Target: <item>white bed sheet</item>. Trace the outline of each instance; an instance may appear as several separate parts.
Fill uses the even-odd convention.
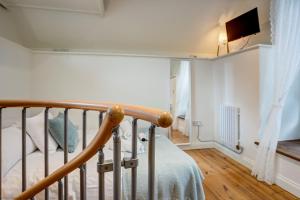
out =
[[[6,175],[3,180],[2,189],[3,199],[8,200],[13,199],[17,195],[21,193],[22,178],[22,163],[20,160]],[[37,151],[27,156],[27,187],[29,187],[40,180],[44,178],[44,154],[39,151]],[[87,199],[98,199],[98,180],[97,165],[98,155],[96,154],[87,164]],[[80,177],[79,170],[76,170],[69,175],[69,200],[80,199]],[[58,151],[53,154],[49,154],[49,172],[51,172],[63,165],[63,151]],[[110,172],[105,174],[105,189],[106,199],[112,199],[113,189],[113,179],[112,172]],[[59,185],[55,184],[49,187],[49,193],[50,199],[58,199],[58,186]],[[73,158],[79,153],[81,152],[82,145],[83,144],[79,143],[74,153],[69,154],[69,161]],[[112,159],[113,155],[112,151],[106,148],[104,148],[105,159]],[[88,131],[87,138],[88,144],[95,135],[96,130]],[[44,191],[35,196],[37,200],[41,200],[44,199]]]

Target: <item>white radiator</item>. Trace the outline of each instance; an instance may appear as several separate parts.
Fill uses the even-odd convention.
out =
[[[220,105],[219,124],[219,137],[218,139],[221,144],[230,149],[236,152],[240,153],[241,149],[240,144],[240,109],[236,107],[232,106],[224,105]]]

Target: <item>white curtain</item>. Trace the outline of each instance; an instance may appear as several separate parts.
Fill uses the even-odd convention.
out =
[[[186,135],[188,135],[190,131],[191,127],[190,123],[191,119],[191,69],[191,65],[190,61],[181,61],[179,71],[176,77],[176,95],[175,116],[174,125],[175,129],[178,125],[178,121],[177,117],[181,115],[185,116],[185,124],[183,132]]]
[[[261,109],[264,110],[261,122],[260,132],[261,138],[255,163],[252,171],[252,175],[257,176],[258,180],[264,181],[270,184],[274,183],[275,171],[275,158],[277,145],[281,126],[283,106],[286,101],[287,94],[290,89],[293,82],[300,69],[300,0],[272,0],[271,5],[271,22],[272,40],[273,46],[271,54],[271,61],[272,65],[268,68],[270,73],[265,74],[268,76],[272,76],[273,84],[266,86],[262,86],[265,90],[260,93],[264,95],[271,95],[271,101],[263,104]]]

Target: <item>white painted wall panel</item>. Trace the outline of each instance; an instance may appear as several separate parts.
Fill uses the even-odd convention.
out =
[[[270,66],[269,54],[271,48],[267,47],[260,47],[251,50],[217,59],[213,60],[214,80],[214,91],[215,109],[221,103],[231,104],[241,108],[241,145],[244,149],[243,153],[239,155],[231,152],[217,145],[218,149],[240,162],[251,168],[256,158],[257,147],[254,145],[254,141],[259,141],[260,105],[262,103],[266,103],[272,99],[262,98],[261,92],[267,92],[263,86],[265,84],[273,84],[268,74]],[[299,178],[300,162],[295,161],[281,155],[277,155],[276,160],[276,167],[277,171],[276,178],[276,184],[277,184],[293,194],[300,196],[300,185]],[[218,118],[216,116],[213,122],[217,123]]]
[[[48,53],[33,53],[32,82],[32,97],[36,99],[60,99],[89,100],[108,101],[113,102],[139,105],[169,110],[169,87],[170,63],[169,59],[159,58],[109,56],[93,55],[83,55],[68,53],[64,54]]]
[[[0,37],[0,99],[30,99],[30,88],[31,68],[30,70],[31,64],[31,51],[25,48],[10,41]],[[8,112],[4,109],[4,126],[9,125],[12,121],[21,117],[20,112],[14,111]]]
[[[199,138],[204,141],[209,141],[214,139],[214,126],[213,119],[214,121],[213,86],[213,72],[211,64],[211,61],[207,60],[194,60],[192,63],[192,112],[194,121],[201,121],[203,125],[199,130]],[[197,127],[193,127],[193,131],[192,146],[201,145],[197,138],[198,136],[198,132]]]
[[[213,64],[214,76],[214,84],[215,103],[214,107],[215,116],[214,120],[215,124],[215,130],[219,130],[217,128],[219,118],[218,117],[219,108],[221,104],[225,104],[235,106],[240,108],[240,119],[241,141],[241,146],[244,147],[244,152],[242,156],[253,159],[255,158],[255,146],[254,141],[258,139],[257,137],[259,126],[259,54],[259,49],[249,51],[215,60]]]

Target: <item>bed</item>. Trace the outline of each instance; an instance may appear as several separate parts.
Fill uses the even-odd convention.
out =
[[[201,172],[193,159],[168,140],[165,136],[157,135],[156,138],[156,177],[157,181],[156,190],[158,199],[165,200],[170,199],[185,199],[198,200],[205,199],[202,185],[203,177]],[[3,199],[11,199],[21,192],[21,168],[22,164],[20,160],[3,178],[3,186],[2,191]],[[35,151],[27,156],[28,167],[27,176],[27,182],[28,186],[32,185],[43,178],[44,174],[44,157],[41,152]],[[137,199],[147,199],[147,142],[142,143],[146,150],[144,153],[138,154],[139,161],[138,176]],[[98,157],[94,156],[87,164],[87,199],[91,200],[98,199],[98,180],[97,165]],[[69,199],[79,199],[80,194],[79,169],[69,174]],[[131,199],[130,194],[131,184],[130,186],[131,172],[129,169],[122,169],[122,196],[124,200]],[[50,173],[63,164],[63,151],[58,150],[54,154],[50,154],[49,160],[50,162]],[[113,189],[113,180],[112,173],[110,172],[105,174],[105,199],[112,199]],[[57,184],[50,187],[50,199],[57,199],[58,188]],[[108,146],[104,148],[105,155],[105,159],[112,159],[113,152]],[[96,130],[90,130],[87,135],[88,143],[95,136]],[[70,159],[78,154],[81,150],[81,144],[79,143],[75,152],[68,155]],[[44,199],[43,191],[36,196],[36,199]],[[126,155],[129,156],[129,153],[123,152],[122,156]]]
[[[9,200],[14,198],[17,194],[21,193],[21,184],[22,162],[20,161],[4,176],[3,181],[2,191],[3,199]],[[27,185],[30,186],[40,180],[44,177],[44,154],[39,151],[35,151],[27,156]],[[95,155],[87,164],[87,199],[98,199],[98,182],[97,163],[98,159]],[[79,192],[80,185],[79,182],[79,169],[69,174],[69,199],[72,200],[79,199],[80,190]],[[49,171],[52,172],[63,164],[64,156],[62,150],[58,150],[54,153],[49,155]],[[107,199],[112,199],[112,173],[107,173],[105,181],[106,181],[106,188]],[[57,184],[50,186],[50,199],[57,199],[58,193],[58,188]],[[81,152],[82,143],[80,142],[77,146],[75,152],[69,154],[69,159],[71,159]],[[95,135],[96,130],[92,130],[88,132],[87,137],[89,143]],[[106,159],[112,159],[112,151],[105,147],[104,152],[105,150]],[[36,197],[36,199],[44,199],[44,192],[40,192]]]
[[[204,177],[194,160],[188,155],[171,142],[168,138],[163,135],[157,135],[156,140],[156,178],[157,182],[156,189],[158,199],[165,200],[201,200],[205,198],[202,182]],[[144,178],[138,178],[137,185],[139,186],[137,189],[137,199],[142,200],[146,200],[147,198],[146,194],[148,190],[147,185],[147,161],[148,163],[147,153],[143,153],[138,156],[139,159],[138,176]],[[123,188],[123,199],[130,200],[130,176],[131,174],[129,170],[124,170],[122,182]]]

